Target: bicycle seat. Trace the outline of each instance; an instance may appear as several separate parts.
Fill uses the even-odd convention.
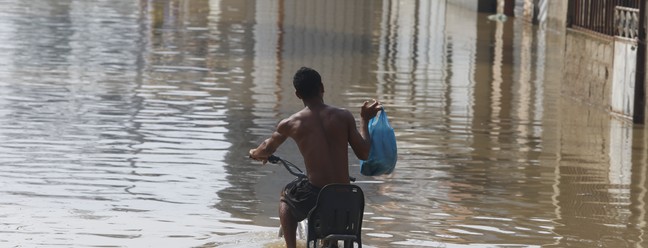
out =
[[[311,247],[311,241],[316,248],[318,240],[337,243],[339,241],[344,241],[344,247],[353,247],[353,242],[357,243],[359,248],[362,248],[361,237],[361,230],[364,207],[364,194],[360,187],[356,185],[346,184],[330,184],[323,187],[319,193],[316,205],[308,214],[308,224],[307,247]]]

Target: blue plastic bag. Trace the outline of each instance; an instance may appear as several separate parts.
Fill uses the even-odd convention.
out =
[[[392,173],[395,167],[397,160],[397,147],[395,135],[393,128],[390,125],[384,107],[378,114],[370,120],[368,126],[371,142],[371,147],[368,159],[366,160],[361,160],[360,169],[361,174],[368,176],[375,176]]]

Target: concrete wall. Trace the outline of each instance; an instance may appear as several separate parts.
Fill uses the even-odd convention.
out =
[[[565,61],[563,73],[563,77],[562,92],[581,101],[602,109],[609,110],[611,101],[614,44],[613,39],[587,33],[570,29],[567,29],[565,40]]]
[[[612,87],[611,108],[612,112],[620,114],[628,118],[632,118],[634,113],[635,89],[637,57],[637,42],[621,38],[615,38],[614,47],[614,70],[612,74]]]
[[[568,1],[551,1],[546,1],[547,9],[546,17],[547,27],[551,29],[555,29],[562,30],[566,27],[567,17]]]

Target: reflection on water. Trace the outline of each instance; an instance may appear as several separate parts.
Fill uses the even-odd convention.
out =
[[[32,246],[142,246],[146,245],[228,247],[276,245],[278,191],[291,177],[279,167],[256,165],[245,157],[248,150],[270,134],[276,122],[302,107],[292,90],[291,76],[299,66],[314,66],[324,77],[327,102],[356,111],[363,100],[374,97],[382,99],[396,129],[400,152],[398,168],[393,175],[375,178],[360,176],[357,160],[351,165],[352,175],[357,176],[367,198],[363,238],[366,245],[380,247],[457,247],[482,245],[646,247],[646,139],[641,128],[560,96],[562,57],[561,36],[517,20],[495,23],[476,11],[476,1],[358,1],[236,0],[44,1],[5,1],[0,12],[0,167],[0,244]],[[288,142],[277,153],[293,162],[302,162],[294,143]]]

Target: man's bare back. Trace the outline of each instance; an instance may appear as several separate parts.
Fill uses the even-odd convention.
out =
[[[288,118],[280,123],[279,129],[285,129],[287,135],[295,141],[304,159],[309,181],[314,185],[320,188],[328,184],[335,183],[349,183],[348,162],[348,144],[350,129],[355,129],[355,123],[352,114],[348,111],[323,104],[319,106],[307,107]]]

